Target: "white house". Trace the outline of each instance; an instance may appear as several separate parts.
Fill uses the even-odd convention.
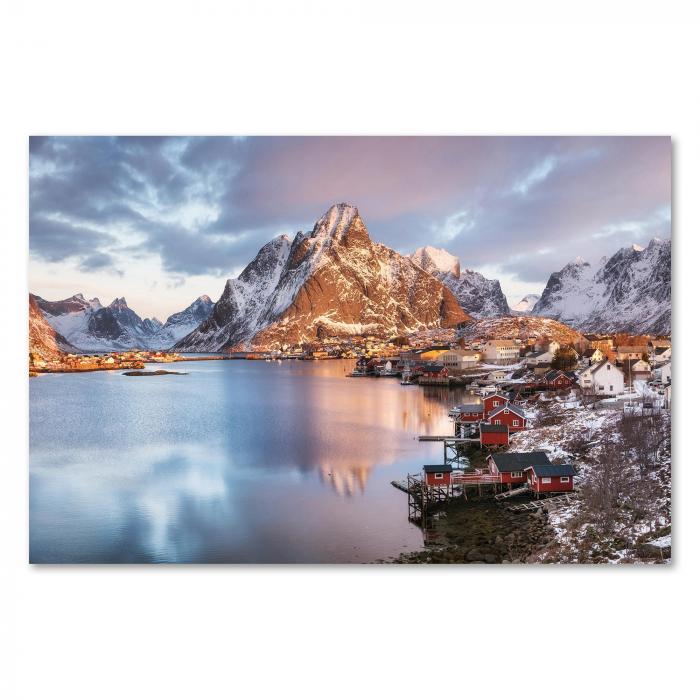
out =
[[[610,361],[604,360],[583,370],[579,376],[579,384],[582,390],[586,393],[602,396],[615,396],[623,392],[625,387],[624,373]]]
[[[598,348],[592,348],[585,351],[582,358],[583,364],[590,366],[602,362],[607,356]]]
[[[650,359],[654,364],[656,366],[663,364],[671,359],[671,347],[670,345],[666,347],[658,347],[654,348],[653,354],[650,355]]]
[[[484,350],[483,354],[485,362],[492,364],[509,364],[518,361],[519,357],[519,345],[512,340],[488,340],[484,345]]]
[[[540,353],[533,353],[529,355],[526,360],[526,365],[529,367],[534,367],[540,364],[551,364],[553,357],[553,353],[547,351]]]
[[[507,378],[509,373],[504,370],[496,370],[489,373],[487,377],[488,381],[503,381]]]
[[[464,369],[475,366],[481,361],[481,355],[479,352],[462,350],[461,348],[455,348],[444,353],[436,360],[441,364],[452,369]]]
[[[651,371],[651,367],[649,363],[643,360],[639,360],[631,366],[631,370],[634,374],[638,374],[650,375]]]
[[[668,362],[663,365],[661,365],[658,369],[659,378],[663,384],[667,384],[671,382],[671,362]]]

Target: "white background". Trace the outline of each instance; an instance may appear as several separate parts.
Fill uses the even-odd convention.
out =
[[[0,463],[1,619],[0,696],[14,698],[431,697],[462,696],[686,698],[693,694],[697,664],[698,594],[697,536],[698,462],[693,449],[697,386],[689,374],[697,359],[697,260],[699,169],[698,22],[689,2],[650,2],[462,2],[210,2],[3,2],[0,20],[0,165],[2,349],[2,456]],[[27,138],[28,134],[95,134],[441,133],[458,134],[671,134],[675,155],[674,250],[674,563],[671,567],[617,568],[167,567],[30,567],[27,563],[27,385],[26,374]]]

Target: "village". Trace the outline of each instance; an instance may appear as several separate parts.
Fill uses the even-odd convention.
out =
[[[134,370],[143,369],[146,363],[167,363],[183,361],[192,359],[177,353],[158,351],[133,350],[122,352],[112,352],[101,354],[88,354],[64,353],[51,357],[46,357],[34,352],[29,352],[29,370],[30,376],[35,376],[40,373],[56,373],[89,372],[104,370],[117,370],[121,369]]]
[[[420,435],[417,440],[443,443],[443,460],[392,484],[407,494],[409,519],[423,529],[427,550],[404,557],[403,561],[458,561],[495,562],[510,554],[514,561],[664,562],[670,559],[670,457],[671,341],[667,338],[588,335],[576,348],[543,337],[524,344],[513,340],[486,339],[468,346],[434,347],[400,352],[398,358],[362,359],[352,376],[390,376],[396,362],[401,369],[402,383],[464,385],[463,400],[448,411],[454,428],[449,435]],[[501,545],[483,546],[499,529],[499,521],[535,523],[537,535],[515,554]],[[465,547],[466,534],[481,523],[476,547]],[[474,523],[464,513],[467,504],[478,504]],[[485,514],[489,515],[488,526],[482,526]]]

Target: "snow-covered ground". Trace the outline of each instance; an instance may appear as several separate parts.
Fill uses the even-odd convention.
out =
[[[670,436],[671,424],[669,411],[660,411],[648,418],[658,430],[660,445],[652,465],[643,467],[635,462],[636,431],[643,428],[634,424],[622,425],[625,418],[619,407],[594,407],[581,405],[572,391],[570,396],[548,399],[541,395],[535,406],[527,409],[534,428],[517,434],[511,441],[510,451],[546,450],[553,462],[573,464],[579,473],[573,481],[581,497],[575,503],[550,512],[550,522],[556,534],[555,540],[538,555],[538,560],[545,561],[612,563],[650,560],[644,545],[656,544],[653,535],[670,529],[671,471]],[[619,491],[615,507],[603,526],[602,515],[596,509],[593,491],[600,488],[602,464],[607,454],[609,466],[610,444],[618,458],[614,468],[616,472],[615,486]],[[670,547],[670,535],[667,543],[656,546]],[[626,420],[643,420],[632,416]],[[638,389],[643,396],[644,386]]]

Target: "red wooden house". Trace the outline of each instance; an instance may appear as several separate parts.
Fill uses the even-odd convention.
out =
[[[576,472],[572,465],[553,465],[548,461],[543,464],[531,465],[525,468],[525,472],[528,484],[534,493],[539,493],[565,492],[573,490],[573,478]]]
[[[508,484],[510,488],[513,484],[520,485],[526,483],[527,479],[525,469],[534,464],[550,464],[547,453],[540,451],[525,453],[513,453],[509,452],[493,454],[489,455],[487,462],[488,467],[491,474],[500,476],[500,482],[503,484]]]
[[[485,418],[486,422],[492,425],[507,425],[511,433],[523,430],[527,427],[527,419],[523,410],[512,404],[506,404],[506,405],[494,408]]]
[[[448,465],[443,464],[441,465],[424,465],[424,479],[426,484],[430,486],[449,486],[451,483],[451,479],[452,467]]]
[[[479,423],[480,439],[480,444],[482,448],[486,447],[493,448],[506,447],[509,443],[509,430],[507,425],[493,425],[483,422]]]
[[[449,377],[448,368],[442,365],[432,364],[428,364],[423,367],[422,374],[425,377],[432,378],[436,378]]]
[[[551,370],[544,375],[542,379],[542,383],[545,388],[551,391],[567,389],[571,388],[575,382],[575,375],[569,372],[565,372],[561,370]]]
[[[483,399],[484,415],[487,415],[496,408],[504,406],[508,403],[508,397],[505,395],[497,392],[489,395]]]
[[[450,415],[458,421],[464,423],[477,423],[483,420],[484,416],[484,400],[476,396],[470,396],[461,404],[455,407],[450,411]]]

